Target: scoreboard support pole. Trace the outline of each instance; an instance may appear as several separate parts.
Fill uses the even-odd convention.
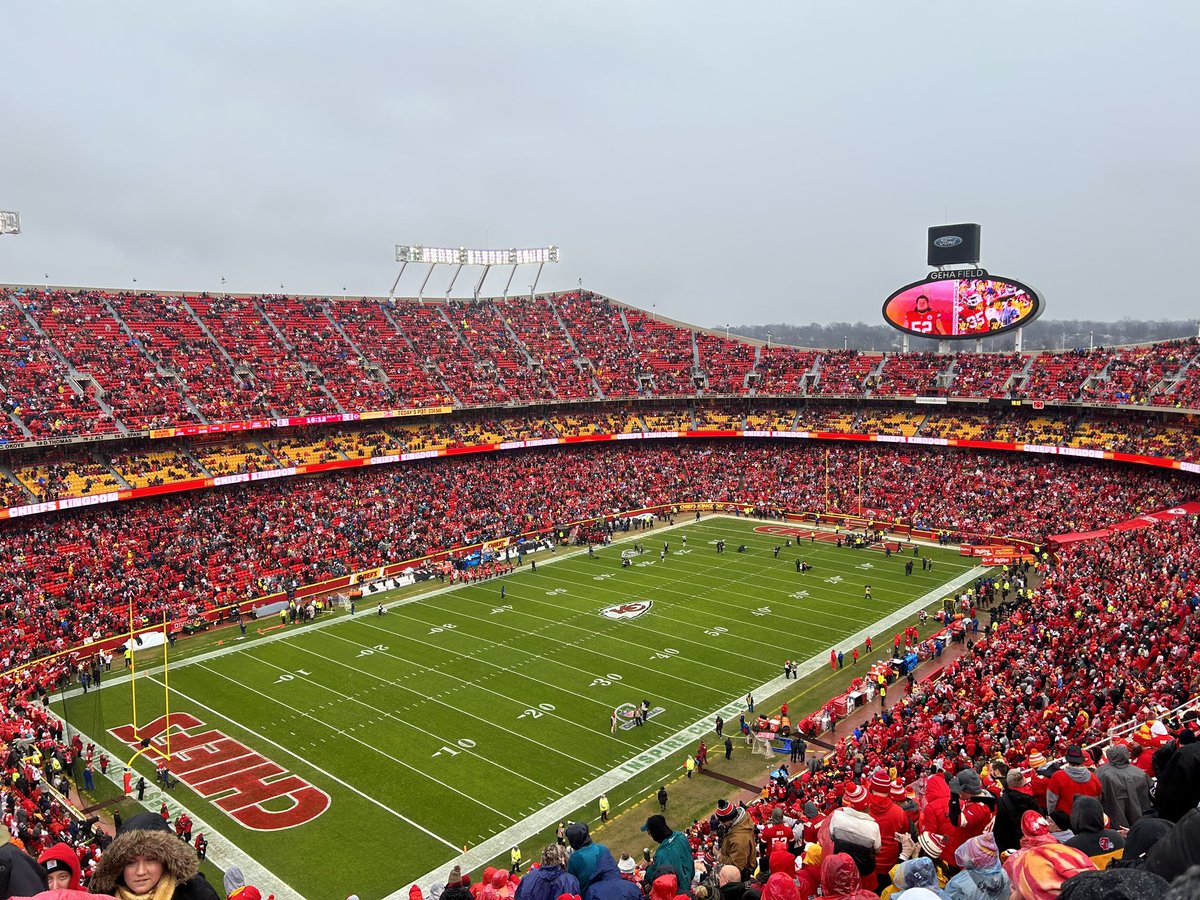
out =
[[[1023,327],[1021,328],[1017,328],[1015,332],[1015,352],[1020,353],[1023,349]]]

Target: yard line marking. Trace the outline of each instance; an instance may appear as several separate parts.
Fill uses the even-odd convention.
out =
[[[480,685],[478,680],[473,681],[461,678],[448,672],[437,672],[437,674],[453,679],[461,683],[458,689],[475,688],[505,700],[524,706],[526,702]],[[462,708],[443,703],[441,705],[484,722],[489,725],[496,725],[509,733],[559,754],[576,762],[580,762],[577,756],[563,752],[542,743],[519,733],[499,726],[495,723],[466,712]],[[345,663],[337,663],[346,666],[378,680],[384,684],[392,685],[419,696],[425,696],[420,692],[400,684],[398,679],[389,679],[379,676]],[[572,719],[561,716],[556,713],[539,710],[545,717],[550,718],[584,729],[590,733],[592,729]],[[328,635],[349,643],[353,646],[364,647],[369,646],[338,635]],[[380,655],[406,662],[404,658],[396,656],[389,651],[375,651]],[[296,648],[320,657],[315,651],[295,645]],[[412,665],[419,666],[429,672],[436,670],[413,661]],[[403,708],[404,710],[415,708],[420,704],[412,704]],[[594,769],[599,768],[594,764],[586,763],[589,767]],[[328,657],[321,657],[329,662],[337,662]],[[561,688],[564,693],[572,693],[566,689]]]
[[[467,658],[467,653],[453,650],[442,644],[436,644],[421,640],[410,634],[395,631],[364,620],[366,626],[390,635],[395,638],[437,649],[441,653],[452,654],[459,658]],[[506,644],[471,634],[472,641],[490,643],[492,647],[511,652],[516,651],[528,655],[531,661],[545,660],[547,657],[544,652],[540,653],[515,644]],[[500,664],[492,662],[482,657],[476,657],[477,661],[501,671],[513,674],[536,681],[541,685],[545,682]],[[553,642],[564,648],[578,649],[581,641],[569,642],[543,634],[538,634],[539,639]],[[595,672],[558,660],[552,660],[555,666],[580,672],[590,678],[595,678]],[[699,712],[700,708],[669,697],[658,691],[657,695],[679,707]],[[656,676],[667,674],[621,658],[620,662],[647,670]],[[466,615],[459,610],[458,616],[485,623],[494,627],[494,622],[478,617]],[[591,702],[597,703],[606,708],[610,705],[607,701],[583,695],[578,695]],[[531,631],[516,629],[512,626],[506,626],[511,630],[518,630],[523,635],[533,635]],[[678,676],[668,676],[694,685],[694,680],[683,679]],[[542,619],[550,625],[559,626],[560,622]],[[430,624],[407,616],[403,617],[418,622],[422,625]],[[596,631],[586,629],[588,638],[594,636]],[[701,686],[715,691],[718,689]],[[589,650],[586,652],[599,652]],[[570,690],[565,688],[559,688],[563,690]]]
[[[379,748],[348,733],[358,726],[351,726],[347,729],[342,729],[328,723],[318,717],[295,710],[305,717],[339,735],[370,750],[415,773],[507,820],[516,821],[513,817],[494,808],[480,800],[462,792],[432,775],[394,756]],[[256,689],[245,683],[229,677],[206,666],[202,666],[203,669],[220,678],[285,707],[294,710],[290,705],[279,699]]]
[[[444,884],[449,868],[458,864],[463,872],[473,871],[579,809],[594,803],[600,795],[612,791],[645,769],[677,752],[712,730],[712,712],[703,718],[592,781],[549,804],[530,816],[448,861],[415,881],[427,891],[432,884]],[[974,568],[847,638],[857,644],[867,634],[888,630],[930,604],[946,589],[956,590],[988,571],[987,566]],[[828,654],[819,653],[799,665],[799,676],[804,677],[828,665]],[[751,692],[763,698],[771,696],[788,686],[782,674]],[[717,712],[729,721],[743,710],[742,694]],[[410,882],[406,881],[404,887],[387,896],[383,900],[406,900]]]
[[[398,716],[358,699],[354,696],[346,695],[309,677],[297,675],[297,679],[315,685],[360,705],[382,716],[378,719],[369,719],[370,724],[381,722],[387,718],[448,744],[454,740],[418,726]],[[575,757],[522,735],[498,724],[466,712],[459,707],[455,707],[442,702],[441,705],[459,714],[468,716],[515,737],[524,739],[577,763],[580,761]],[[553,788],[507,767],[469,748],[463,748],[462,753],[484,761],[518,778],[545,790],[553,791]],[[321,655],[296,645],[296,649],[302,650],[327,662],[331,662],[381,681],[387,680],[348,664]],[[291,672],[284,667],[271,663],[259,656],[257,660],[282,672]],[[407,688],[400,688],[411,693],[418,693]]]
[[[373,628],[386,634],[406,640],[422,644],[427,647],[435,647],[443,653],[451,653],[462,658],[468,654],[453,650],[443,644],[436,644],[425,641],[421,641],[417,638],[400,631],[393,631],[387,628],[381,628],[377,625],[368,623],[368,628]],[[709,690],[719,691],[715,688],[708,688],[708,685],[696,685],[696,680],[674,675],[624,658],[614,658],[610,655],[608,659],[621,662],[626,665],[642,668],[657,678],[664,676]],[[546,659],[545,653],[539,653],[522,647],[518,644],[508,644],[498,641],[492,641],[487,638],[476,635],[471,635],[473,641],[486,641],[494,647],[506,650],[527,654],[534,660]],[[559,648],[568,648],[606,656],[598,650],[594,650],[587,647],[580,647],[583,638],[579,641],[563,641],[562,638],[553,637],[543,634],[538,634],[539,640],[552,642],[558,644]],[[685,703],[673,697],[669,697],[659,690],[656,695],[680,708],[693,710],[697,713],[701,711],[700,707],[696,707],[689,703]],[[553,660],[553,664],[562,668],[568,668],[584,674],[589,678],[595,678],[595,672],[558,660]],[[467,614],[460,610],[456,613],[458,617],[492,625],[490,620]],[[567,623],[528,613],[529,616],[556,627]],[[510,668],[500,665],[496,662],[491,662],[478,657],[478,661],[495,667],[501,671],[510,672]],[[594,637],[597,632],[593,629],[587,629],[575,624],[574,628],[580,628],[587,633],[586,637]],[[584,700],[599,702],[603,707],[608,707],[608,702],[591,697],[584,696]],[[527,630],[522,631],[510,625],[508,630],[513,630],[522,635],[531,635],[534,633]],[[402,616],[406,618],[422,625],[429,624],[411,616]],[[634,643],[637,648],[644,650],[650,649],[635,642],[626,641],[622,643]],[[532,678],[532,676],[523,676],[527,678]],[[575,618],[582,618],[582,615]],[[713,666],[706,666],[712,669]],[[725,670],[721,670],[724,675]]]
[[[194,705],[226,721],[252,735],[257,739],[275,748],[376,806],[393,816],[457,852],[460,847],[383,803],[290,749],[265,736],[241,722],[230,717],[175,688],[173,692]],[[155,676],[149,679],[165,687]],[[207,666],[201,667],[210,670]]]

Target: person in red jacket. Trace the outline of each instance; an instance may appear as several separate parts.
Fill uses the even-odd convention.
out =
[[[996,798],[983,789],[981,777],[973,768],[968,767],[960,771],[951,781],[949,787],[951,795],[948,811],[951,828],[946,834],[946,844],[942,854],[942,861],[948,866],[956,866],[955,854],[959,847],[968,840],[983,833],[993,821],[996,809]]]
[[[1095,774],[1088,768],[1084,766],[1084,753],[1079,745],[1073,744],[1068,747],[1066,754],[1066,765],[1054,774],[1048,783],[1046,796],[1047,802],[1046,809],[1060,827],[1069,829],[1070,815],[1075,798],[1079,796],[1091,796],[1101,800],[1103,792],[1102,786]]]
[[[901,849],[898,835],[908,834],[911,830],[908,815],[891,799],[893,784],[886,770],[878,766],[871,775],[868,786],[869,791],[867,812],[879,826],[881,845],[876,857],[877,890],[884,888],[890,884],[890,872],[899,860]]]

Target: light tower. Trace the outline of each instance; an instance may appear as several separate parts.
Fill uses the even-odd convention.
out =
[[[518,267],[522,265],[537,265],[538,269],[531,288],[531,295],[535,290],[545,263],[558,263],[560,258],[558,247],[552,245],[542,248],[495,250],[486,249],[444,248],[397,244],[395,248],[395,260],[402,265],[389,293],[389,297],[394,297],[397,286],[408,264],[424,264],[430,266],[418,291],[418,299],[423,300],[424,291],[435,268],[440,265],[456,267],[445,293],[448,299],[459,274],[464,266],[482,267],[482,271],[474,287],[473,296],[478,300],[486,277],[492,266],[512,266],[503,294],[506,298],[512,281]]]
[[[13,211],[0,210],[0,235],[16,235],[21,233],[20,216],[19,212]]]

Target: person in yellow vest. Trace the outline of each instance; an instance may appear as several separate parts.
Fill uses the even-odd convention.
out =
[[[688,779],[692,778],[694,772],[696,768],[696,762],[694,756],[688,755],[685,759],[684,767]]]
[[[510,852],[510,873],[515,874],[520,874],[522,863],[522,854],[519,846],[514,846]]]
[[[280,609],[280,622],[281,626],[286,626],[287,622],[287,609]]]
[[[133,656],[131,648],[127,647],[124,651],[124,657],[126,668],[130,668],[132,665],[132,660]]]
[[[598,800],[601,822],[607,822],[610,805],[606,795],[602,794]]]

